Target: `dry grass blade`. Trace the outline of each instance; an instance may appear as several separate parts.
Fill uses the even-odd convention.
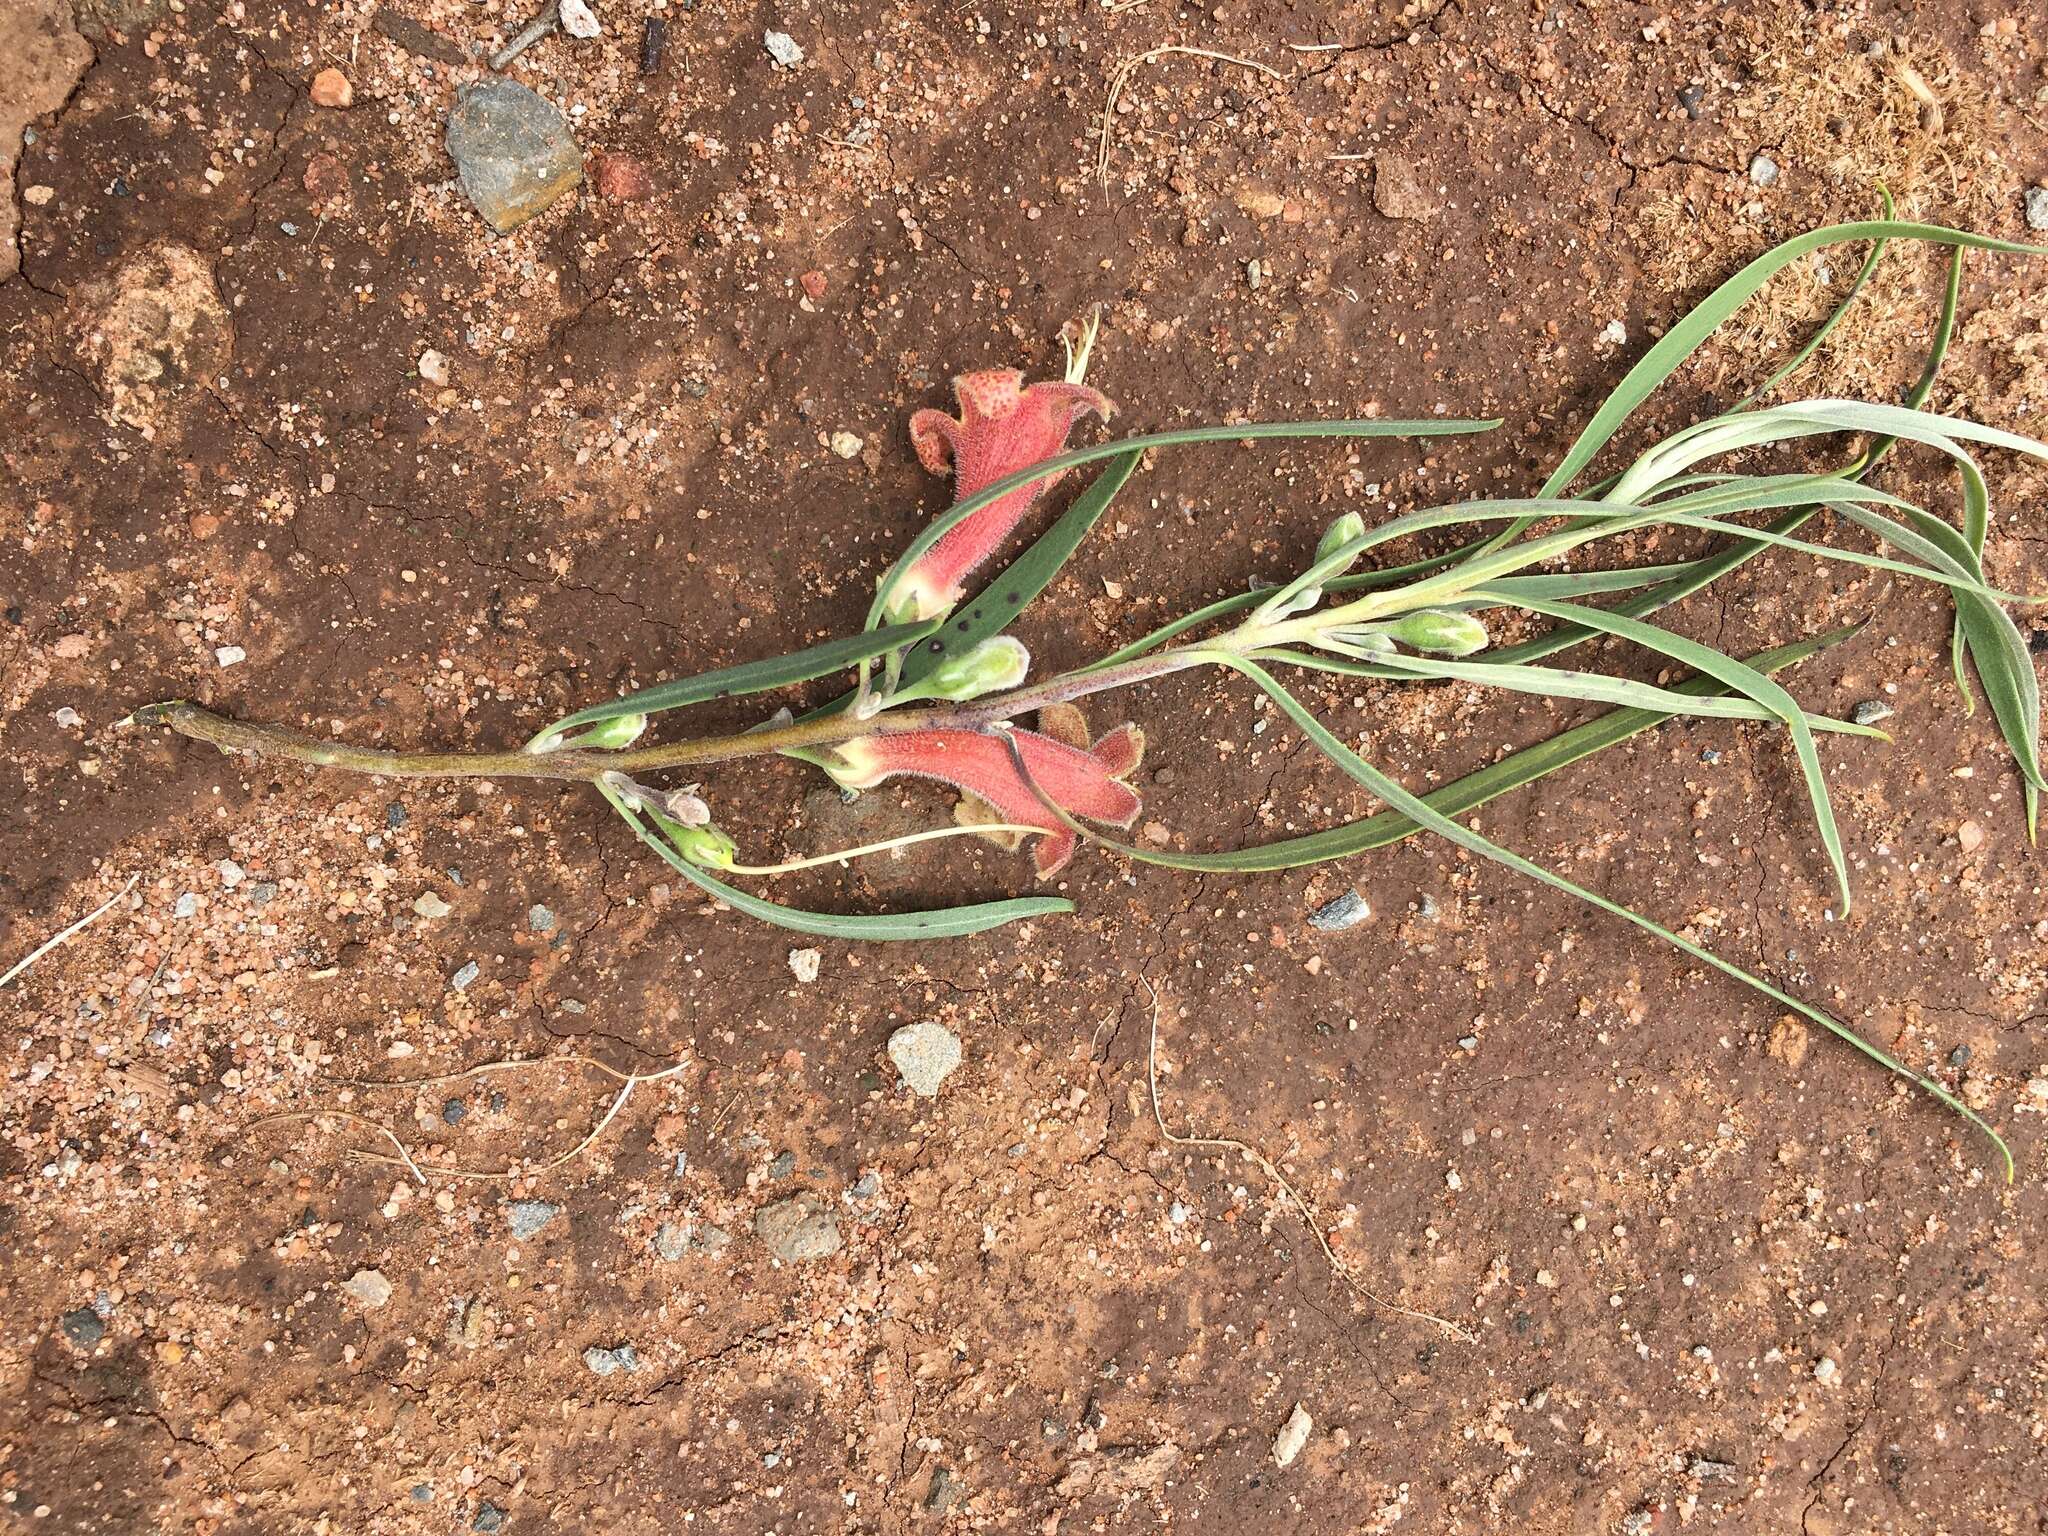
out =
[[[1112,78],[1101,120],[1096,171],[1098,180],[1104,188],[1108,187],[1113,120],[1118,101],[1131,75],[1143,65],[1171,55],[1200,57],[1252,70],[1284,83],[1289,77],[1263,63],[1194,46],[1173,44],[1162,46],[1124,60],[1117,68]]]
[[[1328,1242],[1314,1208],[1266,1156],[1245,1142],[1234,1138],[1184,1135],[1170,1131],[1164,1120],[1157,1088],[1157,1053],[1159,1025],[1163,1002],[1149,979],[1140,978],[1154,1004],[1148,1050],[1148,1086],[1157,1129],[1167,1142],[1176,1146],[1231,1150],[1257,1165],[1291,1202],[1335,1274],[1354,1292],[1382,1310],[1434,1324],[1466,1343],[1477,1343],[1477,1337],[1469,1330],[1440,1316],[1384,1299],[1367,1287]]]
[[[141,877],[137,873],[123,887],[94,910],[54,935],[9,968],[4,975],[0,975],[0,988],[4,988],[46,954],[59,947],[102,916],[133,890]]]
[[[356,1087],[418,1087],[528,1068],[565,1064],[587,1066],[622,1082],[619,1090],[590,1131],[572,1147],[542,1163],[521,1169],[489,1170],[418,1162],[395,1133],[375,1119],[350,1111],[329,1109],[284,1111],[252,1121],[250,1130],[272,1123],[330,1117],[366,1127],[393,1144],[396,1157],[352,1148],[349,1154],[360,1162],[406,1168],[424,1186],[431,1176],[498,1182],[557,1169],[579,1157],[603,1135],[639,1084],[661,1080],[685,1070],[691,1063],[683,1061],[649,1073],[630,1073],[581,1053],[521,1060],[500,1060],[453,1072],[406,1079],[355,1079]]]

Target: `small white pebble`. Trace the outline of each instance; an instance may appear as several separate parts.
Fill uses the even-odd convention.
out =
[[[1273,1459],[1280,1468],[1286,1468],[1296,1459],[1305,1445],[1313,1428],[1313,1419],[1301,1404],[1297,1402],[1290,1416],[1277,1435],[1272,1448]]]
[[[422,352],[417,359],[417,367],[420,377],[430,384],[446,387],[450,378],[448,358],[438,350],[430,348]]]
[[[243,647],[236,645],[216,647],[215,653],[218,666],[226,668],[240,664],[246,660],[247,653]]]
[[[1813,1372],[1815,1380],[1822,1386],[1832,1386],[1839,1379],[1839,1365],[1832,1357],[1824,1356],[1816,1364]]]
[[[821,952],[814,948],[791,950],[788,955],[788,965],[796,980],[802,984],[808,984],[816,981],[820,972]]]

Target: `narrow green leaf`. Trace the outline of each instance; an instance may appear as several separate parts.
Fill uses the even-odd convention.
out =
[[[777,927],[810,935],[868,942],[931,940],[976,934],[1018,920],[1073,912],[1072,902],[1060,898],[1026,897],[907,913],[846,916],[811,912],[767,901],[725,883],[679,855],[669,843],[649,830],[641,818],[600,783],[598,789],[639,838],[689,882],[743,913]]]
[[[1807,362],[1837,325],[1843,320],[1869,281],[1889,242],[1884,237],[1872,241],[1858,272],[1846,294],[1804,344],[1763,382],[1743,397],[1734,409],[1744,409],[1772,391]],[[1888,189],[1880,185],[1878,189],[1882,207],[1881,219],[1888,220],[1895,218],[1895,202]]]
[[[1852,901],[1846,861],[1812,730],[1796,700],[1768,676],[1712,648],[1639,621],[1607,611],[1571,604],[1526,598],[1518,605],[1533,612],[1585,625],[1650,648],[1721,681],[1775,711],[1787,724],[1808,790],[1816,825],[1840,892],[1842,916],[1850,914]]]
[[[1132,437],[1077,450],[1038,462],[1001,479],[956,504],[916,536],[881,581],[867,621],[870,629],[880,624],[888,609],[888,600],[902,574],[955,525],[1014,490],[1037,482],[1051,473],[1152,448],[1200,443],[1285,438],[1359,437],[1433,437],[1488,431],[1500,425],[1499,420],[1471,421],[1448,419],[1420,420],[1342,420],[1236,424],[1174,430]]]
[[[1538,696],[1568,698],[1678,715],[1749,720],[1778,720],[1778,711],[1752,699],[1720,695],[1690,695],[1625,678],[1594,672],[1432,658],[1394,653],[1379,664],[1388,672],[1407,673],[1415,677],[1449,679]],[[1868,727],[1800,711],[1810,728],[1845,734],[1885,737],[1885,733]],[[1353,676],[1366,669],[1340,668]]]
[[[1435,790],[1424,798],[1443,815],[1459,815],[1670,720],[1670,712],[1619,708],[1524,749]],[[1085,828],[1086,835],[1142,862],[1196,871],[1268,872],[1330,861],[1393,844],[1422,829],[1399,811],[1385,810],[1335,827],[1242,850],[1184,854],[1112,842]],[[1747,660],[1756,670],[1772,674],[1859,633],[1859,625],[1839,629],[1754,655]],[[1712,677],[1694,677],[1674,685],[1672,691],[1689,696],[1710,696],[1726,688]]]
[[[550,735],[634,713],[653,714],[719,698],[753,694],[831,674],[901,646],[911,644],[931,633],[937,620],[888,627],[826,642],[789,655],[755,661],[655,685],[567,716],[534,739],[538,741]]]
[[[1918,1073],[1835,1018],[1633,910],[1585,888],[1445,816],[1359,756],[1336,737],[1280,683],[1252,661],[1218,651],[1214,658],[1247,677],[1266,693],[1335,765],[1387,804],[1455,844],[1621,918],[1815,1022],[1895,1074],[1917,1085],[1985,1134],[2000,1151],[2009,1184],[2016,1174],[2010,1150],[1996,1131],[1942,1085]]]
[[[1012,564],[944,622],[943,631],[917,646],[906,659],[901,673],[905,682],[916,682],[949,654],[956,654],[1002,632],[1050,584],[1111,503],[1140,460],[1140,451],[1117,455],[1058,520]]]
[[[1543,488],[1551,496],[1569,486],[1634,412],[1724,321],[1780,271],[1803,256],[1836,243],[1867,240],[1917,239],[1945,245],[2028,255],[2048,255],[2048,249],[1918,222],[1880,219],[1824,227],[1787,240],[1744,266],[1683,317],[1632,367],[1582,431]]]

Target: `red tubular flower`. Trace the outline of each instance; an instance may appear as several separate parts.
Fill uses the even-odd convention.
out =
[[[843,765],[832,769],[834,778],[847,788],[866,789],[898,774],[941,780],[986,801],[1003,822],[1043,829],[1034,848],[1034,864],[1041,878],[1056,874],[1070,859],[1078,842],[1073,831],[1053,816],[1019,773],[1007,742],[1000,735],[961,729],[938,729],[862,738],[836,747]],[[1140,728],[1128,723],[1113,730],[1085,749],[1037,732],[1018,729],[1012,733],[1032,781],[1049,799],[1074,816],[1128,828],[1140,810],[1140,796],[1122,781],[1140,765],[1145,741]]]
[[[1063,452],[1073,425],[1087,412],[1108,419],[1115,407],[1102,393],[1084,384],[1044,381],[1025,387],[1019,369],[991,369],[960,375],[953,381],[960,412],[958,419],[931,407],[914,412],[909,423],[912,443],[922,463],[936,474],[951,468],[955,478],[956,504],[1017,471]],[[898,617],[924,618],[950,611],[964,594],[963,579],[1001,544],[1042,493],[1058,481],[1061,471],[1003,496],[950,529],[904,575],[896,589]]]

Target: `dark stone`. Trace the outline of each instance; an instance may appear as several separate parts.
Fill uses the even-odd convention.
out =
[[[104,1321],[93,1307],[85,1306],[63,1314],[60,1320],[60,1325],[65,1336],[74,1344],[83,1349],[90,1349],[104,1337],[105,1329]]]
[[[667,41],[667,22],[659,17],[650,17],[644,24],[640,63],[641,74],[650,75],[658,73],[662,67]]]
[[[451,1099],[444,1104],[441,1114],[444,1123],[450,1126],[458,1125],[465,1117],[468,1112],[466,1104],[458,1099]]]
[[[506,234],[544,211],[582,181],[582,156],[565,117],[554,105],[529,88],[512,80],[494,78],[462,90],[448,120],[445,141],[465,194],[494,231]]]
[[[499,1532],[504,1528],[507,1518],[506,1511],[488,1500],[483,1500],[479,1504],[472,1522],[472,1527],[475,1531],[487,1533]]]
[[[467,63],[467,57],[459,44],[395,10],[390,4],[380,5],[371,22],[372,28],[399,47],[412,54],[452,65]]]

